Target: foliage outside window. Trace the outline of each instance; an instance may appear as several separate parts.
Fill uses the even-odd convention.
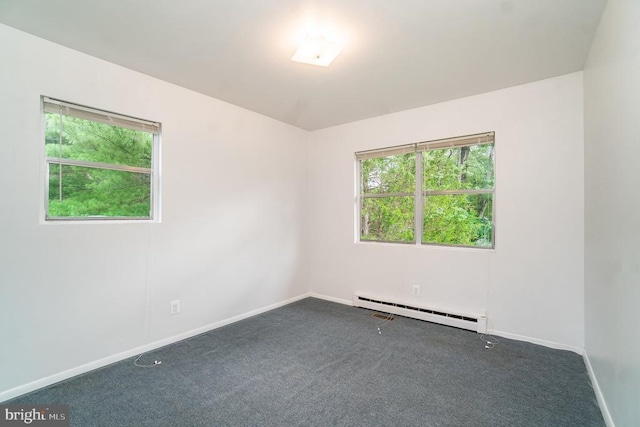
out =
[[[494,133],[482,134],[356,153],[359,166],[360,189],[359,198],[360,241],[371,241],[427,244],[490,248],[494,248],[494,225],[493,210],[495,181],[494,166]]]
[[[45,118],[46,184],[46,219],[154,219],[157,215],[157,190],[158,186],[157,167],[157,154],[159,142],[159,124],[43,97]]]

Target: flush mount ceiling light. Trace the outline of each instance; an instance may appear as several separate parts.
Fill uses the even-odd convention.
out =
[[[307,35],[291,59],[292,61],[302,63],[321,66],[328,66],[335,59],[342,49],[342,43],[336,40],[330,40],[324,36],[315,36]]]

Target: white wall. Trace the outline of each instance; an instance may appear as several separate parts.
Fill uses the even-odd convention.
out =
[[[640,156],[640,135],[638,127],[640,116],[640,3],[636,0],[609,0],[589,55],[584,78],[585,120],[585,282],[586,351],[613,420],[617,426],[640,426],[640,335],[637,318],[640,301],[640,234],[638,230],[640,215],[640,176],[638,172],[638,160]]]
[[[274,120],[97,59],[0,25],[0,263],[0,398],[8,390],[84,364],[298,296],[307,292],[305,246],[301,238],[306,216],[304,146],[307,133]],[[42,94],[78,103],[162,122],[162,224],[41,224],[44,155],[42,119],[39,102]],[[169,301],[181,299],[182,314],[169,316]]]
[[[310,286],[312,292],[340,299],[348,299],[357,291],[438,307],[446,307],[472,313],[487,308],[490,329],[579,349],[583,348],[583,241],[583,121],[582,72],[543,81],[312,132],[309,156],[309,198]],[[362,150],[482,132],[496,131],[496,250],[421,247],[373,243],[354,243],[354,152]],[[418,298],[411,295],[411,284],[420,284],[423,290]]]

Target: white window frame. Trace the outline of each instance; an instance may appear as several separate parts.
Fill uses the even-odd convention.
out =
[[[103,163],[58,157],[48,157],[45,152],[44,186],[44,221],[53,223],[58,222],[80,222],[84,223],[93,222],[160,222],[160,155],[161,123],[138,118],[69,102],[41,95],[41,112],[43,120],[43,124],[47,122],[45,112],[64,115],[126,128],[148,132],[153,135],[151,168]],[[150,175],[150,215],[141,217],[82,216],[66,217],[52,217],[48,215],[49,201],[49,189],[50,167],[51,163],[63,166],[77,166],[108,170],[146,174]],[[43,133],[41,141],[45,140],[46,127],[43,125]]]
[[[356,243],[387,243],[422,246],[441,246],[457,248],[486,249],[493,250],[496,246],[496,234],[495,155],[493,159],[494,189],[468,190],[451,190],[429,191],[422,189],[423,179],[422,165],[423,165],[422,153],[427,150],[444,149],[448,148],[489,144],[493,144],[495,149],[495,132],[489,132],[484,133],[397,146],[373,150],[360,151],[355,153],[355,193],[355,233]],[[448,244],[442,243],[422,242],[423,232],[423,220],[425,198],[430,196],[443,195],[455,195],[457,194],[492,194],[492,246],[488,247],[481,246]],[[377,197],[395,197],[397,196],[414,197],[414,242],[371,240],[362,240],[362,208],[364,198]],[[415,188],[414,193],[383,193],[367,195],[362,194],[362,160],[399,155],[415,152]]]

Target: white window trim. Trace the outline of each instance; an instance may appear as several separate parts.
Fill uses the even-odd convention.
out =
[[[410,245],[420,247],[439,247],[455,249],[470,249],[495,251],[496,245],[496,158],[493,159],[494,167],[494,188],[478,190],[458,190],[422,191],[422,152],[426,150],[478,145],[490,142],[495,145],[495,132],[484,133],[397,146],[356,152],[355,157],[355,243],[370,244]],[[362,188],[362,160],[411,153],[416,153],[415,164],[416,187],[414,193],[386,193],[370,195],[363,198],[401,196],[414,197],[414,242],[371,240],[361,240],[362,220],[361,210],[363,201]],[[492,194],[492,247],[487,247],[468,245],[459,245],[427,242],[422,242],[423,228],[424,200],[428,195],[446,195],[449,194]]]
[[[40,141],[44,141],[46,134],[46,119],[45,112],[51,112],[52,106],[56,105],[64,108],[86,113],[86,117],[78,116],[87,120],[92,120],[98,115],[102,115],[107,120],[93,120],[100,122],[153,133],[151,168],[145,168],[61,158],[46,156],[45,144],[40,144],[44,166],[41,179],[44,184],[44,190],[41,195],[43,202],[43,210],[40,216],[39,224],[124,224],[161,223],[161,191],[160,178],[161,154],[160,145],[162,130],[161,123],[90,107],[44,96],[41,96],[40,110],[42,129]],[[116,170],[128,172],[145,173],[151,175],[150,208],[150,217],[101,217],[97,216],[85,217],[48,217],[49,186],[49,167],[51,163],[58,164]]]

